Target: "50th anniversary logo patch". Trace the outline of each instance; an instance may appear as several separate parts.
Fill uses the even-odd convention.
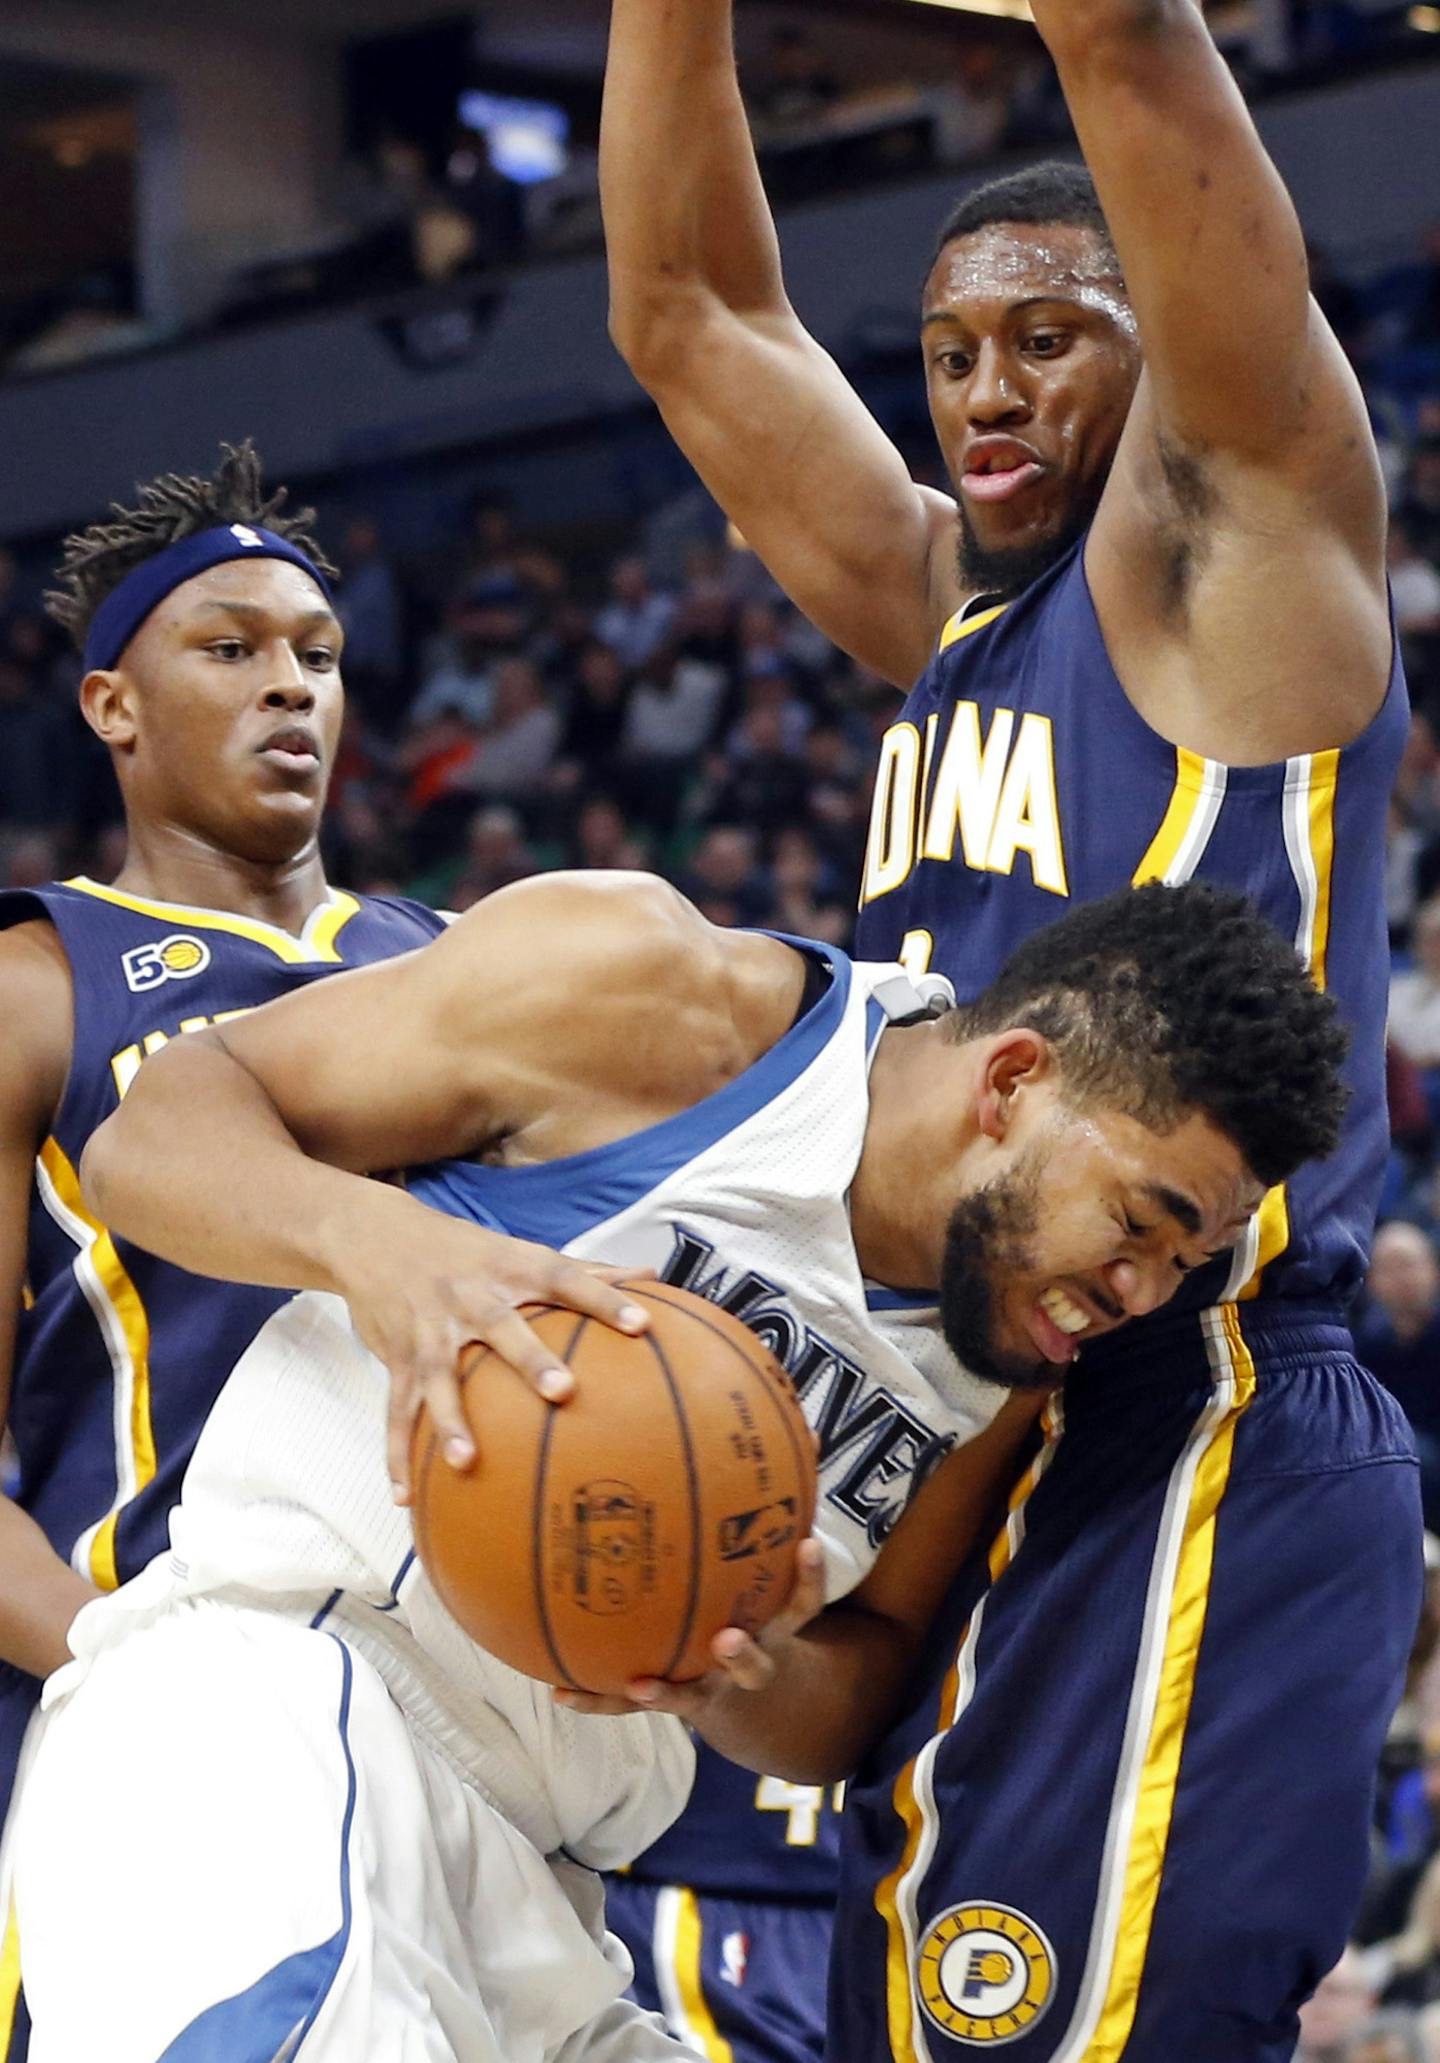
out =
[[[927,1929],[916,1956],[916,1989],[926,2016],[953,2040],[978,2046],[999,2046],[1025,2033],[1045,2012],[1054,1990],[1055,1956],[1049,1941],[1033,1923],[1014,1909],[982,1901],[947,1908]]]
[[[142,994],[170,980],[194,978],[211,965],[211,951],[205,941],[190,934],[174,933],[159,941],[132,948],[121,956],[127,985],[133,993]]]

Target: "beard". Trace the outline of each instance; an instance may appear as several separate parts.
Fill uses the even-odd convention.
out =
[[[1020,544],[1003,547],[987,547],[976,534],[963,493],[958,495],[958,570],[962,587],[968,596],[985,595],[1009,601],[1054,567],[1085,533],[1093,519],[1106,483],[1103,477],[1088,487],[1070,508],[1055,531]]]
[[[1034,1150],[1007,1175],[958,1202],[948,1224],[941,1276],[941,1322],[946,1341],[957,1358],[975,1375],[1011,1390],[1049,1390],[1060,1380],[1061,1371],[1033,1352],[1029,1357],[1006,1351],[997,1343],[997,1283],[1011,1272],[1035,1273],[1028,1242],[1038,1223],[1039,1164]]]

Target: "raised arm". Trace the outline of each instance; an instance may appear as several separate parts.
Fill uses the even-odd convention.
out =
[[[903,689],[914,684],[955,601],[953,503],[913,482],[899,454],[834,363],[801,325],[785,294],[775,236],[735,75],[731,0],[614,0],[600,149],[601,187],[610,270],[612,335],[629,365],[656,401],[672,434],[728,515],[800,608],[838,644]]]
[[[522,1159],[546,1158],[597,1143],[690,1101],[681,1070],[725,1065],[722,1040],[679,1000],[671,1011],[655,1004],[685,965],[703,990],[713,929],[661,882],[551,877],[500,891],[419,952],[321,982],[221,1027],[179,1038],[143,1066],[120,1109],[93,1136],[80,1169],[87,1197],[107,1224],[147,1249],[202,1275],[344,1295],[360,1335],[393,1373],[389,1461],[397,1488],[406,1485],[409,1426],[423,1394],[459,1464],[471,1459],[454,1373],[463,1346],[483,1340],[557,1401],[572,1381],[515,1311],[523,1301],[558,1301],[633,1332],[645,1319],[612,1285],[622,1270],[594,1268],[439,1214],[371,1175],[439,1158],[505,1148]]]
[[[1203,739],[1180,738],[1220,757],[1274,756],[1352,737],[1378,708],[1389,672],[1389,625],[1384,576],[1385,495],[1359,384],[1309,293],[1303,236],[1293,204],[1193,0],[1035,0],[1035,19],[1051,53],[1119,255],[1140,332],[1145,369],[1091,544],[1091,574],[1111,642],[1136,650],[1136,675],[1161,668],[1143,628],[1187,592],[1192,616],[1185,633],[1201,664],[1238,687],[1233,709],[1201,683],[1200,695],[1230,717],[1230,752],[1223,724]],[[1265,633],[1291,654],[1292,712],[1283,689],[1271,696],[1255,669],[1255,643]],[[1148,556],[1156,574],[1150,590],[1137,589],[1130,568]],[[1244,732],[1267,703],[1274,723],[1259,722],[1251,753]],[[1161,713],[1166,735],[1178,736],[1173,716]]]
[[[0,935],[0,990],[5,994],[5,1036],[0,1041],[0,1426],[8,1415],[16,1328],[25,1283],[29,1201],[36,1153],[62,1093],[69,1039],[70,993],[65,958],[48,924],[34,922]],[[70,1658],[65,1636],[76,1611],[97,1593],[56,1554],[35,1520],[8,1499],[0,1497],[0,1659],[37,1676],[44,1676]]]

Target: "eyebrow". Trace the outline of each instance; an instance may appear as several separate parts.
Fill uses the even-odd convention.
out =
[[[272,617],[272,611],[266,606],[240,600],[215,597],[196,602],[191,614],[197,615],[209,610],[223,610],[243,620],[253,621]],[[297,621],[305,627],[315,624],[334,624],[338,629],[338,620],[328,608],[322,606],[306,611]]]
[[[1194,1202],[1183,1194],[1164,1185],[1146,1183],[1142,1186],[1143,1192],[1181,1225],[1184,1229],[1192,1234],[1198,1234],[1203,1223],[1202,1214]]]
[[[1028,297],[1019,301],[1007,304],[1006,315],[1020,314],[1039,306],[1060,303],[1079,308],[1083,306],[1077,296],[1063,292],[1053,292]],[[935,310],[922,316],[921,327],[945,323],[959,324],[965,319],[957,313],[946,310]]]

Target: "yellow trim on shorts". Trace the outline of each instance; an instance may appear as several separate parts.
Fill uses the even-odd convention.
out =
[[[959,641],[990,624],[1006,611],[1011,604],[1007,602],[998,604],[967,618],[962,611],[955,614],[946,623],[939,639],[938,651],[943,652]]]
[[[1177,745],[1175,782],[1165,815],[1146,852],[1132,876],[1131,885],[1136,888],[1148,882],[1166,880],[1195,817],[1206,797],[1206,759]]]
[[[144,899],[76,876],[63,884],[98,899],[160,921],[172,922],[179,928],[214,930],[242,937],[265,948],[287,964],[338,963],[342,957],[337,944],[339,932],[361,908],[357,899],[339,890],[329,890],[329,901],[312,914],[299,938],[277,926],[231,913]]]
[[[157,1463],[152,1419],[149,1363],[150,1327],[143,1301],[119,1258],[111,1233],[96,1219],[85,1204],[76,1172],[53,1136],[44,1142],[39,1158],[62,1206],[95,1235],[86,1252],[101,1290],[114,1314],[129,1366],[130,1398],[128,1417],[131,1475],[136,1495],[154,1479]],[[114,1533],[123,1504],[118,1502],[93,1537],[89,1557],[91,1578],[101,1589],[114,1590],[119,1584]],[[117,1457],[117,1500],[124,1476]]]
[[[1234,1304],[1216,1306],[1234,1387],[1228,1410],[1200,1459],[1193,1480],[1172,1589],[1165,1645],[1152,1721],[1138,1786],[1113,1957],[1104,2001],[1084,2053],[1085,2063],[1114,2063],[1123,2055],[1133,2024],[1163,1872],[1210,1593],[1218,1511],[1229,1480],[1237,1422],[1255,1396],[1256,1370]]]
[[[678,1887],[675,1939],[674,1971],[681,2003],[691,2032],[701,2045],[701,2053],[713,2063],[734,2063],[733,2050],[718,2030],[704,1993],[701,1970],[702,1923],[697,1896],[692,1889]]]
[[[13,2033],[21,1986],[20,1952],[18,1922],[15,1901],[12,1893],[3,1936],[0,1940],[0,2059],[8,2055]]]
[[[899,2063],[918,2063],[914,2037],[915,2011],[910,1958],[898,1902],[899,1888],[914,1862],[924,1830],[925,1813],[914,1789],[915,1756],[900,1770],[891,1792],[894,1809],[906,1830],[898,1863],[878,1884],[873,1900],[887,1931],[886,2007],[891,2056]],[[992,1586],[1014,1558],[1016,1539],[1015,1521],[1040,1479],[1062,1422],[1053,1400],[1043,1416],[1047,1439],[1014,1485],[1007,1502],[1007,1516],[989,1547],[988,1562]],[[960,1660],[973,1622],[967,1621],[941,1689],[935,1734],[944,1734],[953,1723],[959,1686]]]

